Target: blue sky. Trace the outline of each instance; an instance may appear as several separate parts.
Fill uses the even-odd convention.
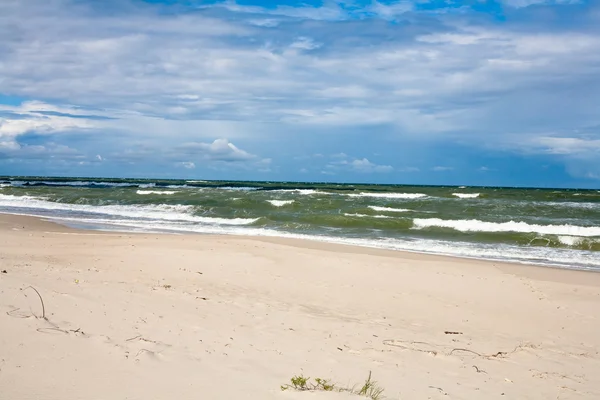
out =
[[[2,0],[0,10],[0,175],[103,176],[437,184],[507,185],[600,188],[600,2],[570,0],[432,1],[286,1],[106,0]]]

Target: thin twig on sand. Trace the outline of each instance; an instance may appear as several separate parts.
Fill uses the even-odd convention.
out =
[[[45,307],[43,299],[39,291],[32,286],[29,286],[21,290],[26,290],[30,288],[35,291],[39,298],[41,303],[42,309],[42,319],[47,320],[45,313]]]

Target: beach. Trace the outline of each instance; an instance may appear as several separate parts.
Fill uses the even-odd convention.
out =
[[[343,389],[362,384],[370,371],[388,399],[600,399],[600,273],[421,254],[276,237],[106,232],[74,229],[37,218],[2,214],[0,218],[0,271],[0,308],[0,398],[5,399],[318,399],[361,398],[347,393],[281,391],[294,375],[330,379]]]

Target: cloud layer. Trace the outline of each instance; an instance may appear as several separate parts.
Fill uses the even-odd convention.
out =
[[[4,0],[0,5],[0,93],[18,101],[0,103],[0,154],[13,160],[34,153],[31,146],[43,146],[49,153],[64,154],[64,146],[75,151],[88,162],[119,163],[149,163],[153,160],[172,166],[226,168],[280,172],[288,170],[324,171],[351,179],[352,174],[388,175],[397,179],[416,170],[437,172],[479,168],[450,159],[435,159],[436,149],[449,143],[466,148],[542,157],[563,165],[575,179],[592,179],[599,171],[592,159],[599,157],[600,97],[600,9],[596,2],[509,0],[484,6],[415,1],[352,3],[267,7],[230,2],[198,5],[131,1],[98,3],[68,0]],[[290,165],[303,151],[331,153],[345,151],[350,157],[342,161],[321,160],[319,165]]]

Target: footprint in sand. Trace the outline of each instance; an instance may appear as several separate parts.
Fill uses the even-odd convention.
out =
[[[137,361],[161,359],[163,357],[162,353],[171,346],[165,343],[145,338],[140,336],[129,339],[125,341],[124,347],[127,358]]]

